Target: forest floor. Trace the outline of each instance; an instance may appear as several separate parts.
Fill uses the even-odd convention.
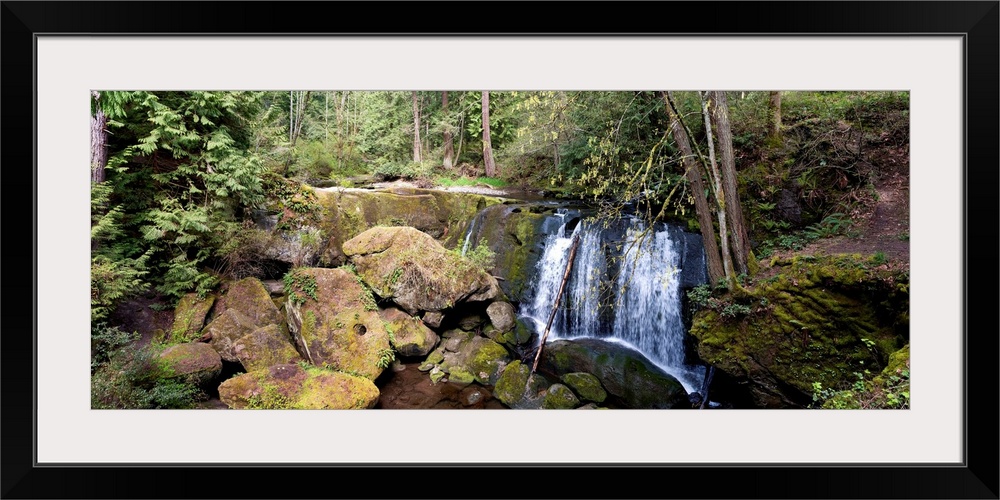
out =
[[[851,226],[846,234],[815,240],[798,250],[776,250],[773,255],[783,258],[788,258],[798,254],[809,255],[853,254],[869,256],[881,251],[886,258],[886,265],[892,268],[908,269],[910,261],[909,221],[910,203],[909,176],[901,173],[894,172],[875,182],[873,195],[862,201],[847,215],[851,221]],[[768,269],[763,267],[761,277],[767,277]]]

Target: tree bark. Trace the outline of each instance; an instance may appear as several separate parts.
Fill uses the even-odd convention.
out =
[[[95,102],[95,112],[91,118],[91,182],[96,183],[104,182],[105,176],[105,169],[108,160],[107,139],[108,134],[107,127],[107,118],[101,107],[99,102],[100,96],[99,92],[93,90],[92,97]]]
[[[421,162],[420,119],[420,114],[417,95],[416,91],[411,92],[412,98],[412,105],[414,125],[413,146],[413,162]]]
[[[729,288],[732,289],[736,281],[729,245],[729,235],[727,227],[726,207],[724,188],[716,160],[714,140],[712,130],[707,92],[699,94],[701,98],[702,112],[708,144],[710,173],[714,187],[721,248],[722,262]]]
[[[443,133],[443,145],[444,149],[443,158],[443,165],[446,170],[450,170],[453,166],[454,151],[453,136],[450,129],[451,123],[446,121]],[[448,91],[442,91],[442,114],[447,121],[448,113]]]
[[[300,91],[295,102],[295,111],[293,115],[293,119],[294,125],[292,135],[290,140],[293,147],[301,133],[304,121],[304,117],[306,108],[311,95],[311,91]]]
[[[493,156],[490,137],[489,110],[489,91],[482,91],[482,118],[483,140],[483,151],[485,174],[488,177],[495,177],[496,173],[496,166]]]
[[[532,366],[531,373],[535,373],[538,365],[544,344],[550,331],[551,325],[560,303],[566,284],[569,279],[575,256],[579,242],[579,233],[573,239],[563,278],[556,296],[554,305],[547,322],[546,327],[540,341],[539,347]]]
[[[769,93],[769,109],[770,113],[769,128],[769,138],[776,142],[781,142],[781,91],[773,91]]]
[[[663,96],[670,121],[669,128],[676,144],[681,153],[681,160],[685,171],[685,175],[689,181],[694,199],[696,212],[704,244],[709,281],[713,284],[726,277],[715,233],[711,207],[706,197],[701,168],[694,153],[688,135],[675,106],[670,92],[665,92]]]
[[[734,155],[732,143],[731,125],[729,118],[727,98],[724,91],[710,91],[708,95],[711,107],[711,120],[715,131],[719,153],[721,178],[725,197],[725,207],[729,230],[731,234],[732,250],[734,267],[738,274],[744,274],[748,272],[749,239],[739,198]]]

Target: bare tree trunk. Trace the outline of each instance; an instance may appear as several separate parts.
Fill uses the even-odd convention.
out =
[[[711,106],[711,118],[716,132],[720,161],[721,178],[724,189],[726,214],[732,238],[734,266],[738,274],[744,274],[748,273],[749,238],[747,233],[738,192],[731,129],[728,110],[728,102],[724,91],[712,91],[707,93]]]
[[[536,371],[540,358],[544,344],[550,331],[551,325],[558,308],[568,280],[569,279],[575,256],[579,243],[579,233],[573,239],[567,263],[565,269],[563,278],[556,296],[553,308],[548,319],[546,327],[540,341],[539,348],[536,354],[531,371],[532,374]]]
[[[443,144],[444,148],[443,159],[443,165],[446,170],[450,170],[453,166],[454,149],[453,142],[453,136],[450,129],[451,123],[446,123],[443,132]],[[442,113],[447,122],[448,112],[448,91],[442,91]]]
[[[413,146],[413,162],[419,162],[421,161],[420,121],[420,115],[417,96],[417,91],[411,92],[412,100],[412,105],[414,125]]]
[[[725,199],[724,188],[715,157],[715,149],[710,117],[709,104],[706,93],[700,93],[702,107],[702,111],[708,143],[710,172],[713,181],[717,206],[717,213],[723,265],[730,288],[735,284],[735,274],[731,260],[731,257],[725,211]]]
[[[482,117],[483,139],[483,151],[485,174],[488,177],[495,177],[496,172],[496,168],[493,156],[490,137],[489,110],[489,91],[482,91]]]
[[[769,109],[770,113],[769,130],[769,138],[777,142],[781,141],[781,91],[773,91],[769,93]]]
[[[290,141],[293,147],[294,146],[301,132],[304,121],[305,110],[311,95],[311,91],[300,91],[296,100],[295,101],[295,110],[293,114],[293,129],[291,132]]]
[[[675,106],[670,91],[663,94],[670,121],[670,130],[682,156],[681,160],[685,170],[685,174],[690,183],[706,255],[706,261],[710,283],[714,284],[726,277],[719,250],[711,214],[711,208],[705,196],[705,189],[699,164],[696,159],[687,133]]]
[[[105,169],[108,160],[107,139],[107,118],[100,106],[99,102],[100,96],[100,92],[92,91],[92,97],[95,102],[95,112],[91,119],[91,182],[96,183],[103,182],[105,177]]]

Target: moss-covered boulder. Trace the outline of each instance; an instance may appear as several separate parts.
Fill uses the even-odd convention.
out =
[[[375,227],[364,232],[344,243],[343,249],[366,284],[384,299],[391,299],[410,314],[415,315],[420,311],[439,311],[450,308],[463,301],[489,301],[497,297],[500,292],[497,280],[467,259],[446,249],[429,235],[411,227]]]
[[[550,341],[545,344],[539,369],[561,376],[568,373],[585,372],[596,376],[609,395],[613,396],[618,405],[628,408],[651,409],[690,408],[687,392],[679,381],[652,363],[641,353],[623,345],[592,338]]]
[[[205,328],[204,332],[209,338],[209,343],[219,354],[223,360],[233,362],[239,361],[233,348],[235,343],[241,338],[251,333],[258,328],[257,324],[235,309],[229,309],[213,320]]]
[[[220,400],[232,409],[374,409],[380,394],[378,388],[370,379],[332,370],[296,364],[280,364],[264,369],[235,376],[219,385]]]
[[[284,325],[268,325],[238,339],[233,346],[234,353],[247,372],[255,371],[279,364],[295,363],[303,360],[296,349]]]
[[[425,325],[431,328],[439,328],[443,322],[445,317],[443,313],[439,311],[430,311],[423,314],[422,319]]]
[[[547,390],[543,398],[542,405],[542,409],[572,409],[577,407],[580,403],[579,399],[570,388],[564,385],[556,383],[551,385]]]
[[[188,342],[197,338],[205,324],[206,318],[215,301],[215,295],[209,295],[201,299],[195,292],[183,295],[174,310],[174,319],[170,333],[169,342],[174,343]]]
[[[366,230],[378,226],[410,226],[428,234],[448,248],[453,248],[462,239],[467,226],[477,212],[488,206],[501,203],[503,199],[475,194],[404,188],[379,190],[332,188],[316,190],[319,203],[323,206],[325,216],[319,227],[327,238],[320,260],[325,265],[339,265],[345,263],[347,258],[342,247],[345,242]]]
[[[513,307],[509,302],[503,301],[495,301],[488,306],[486,310],[491,323],[495,329],[502,333],[511,332],[516,325],[517,316]]]
[[[691,333],[697,340],[698,356],[749,389],[754,405],[766,408],[798,408],[813,405],[814,384],[832,391],[848,389],[857,381],[856,373],[879,370],[887,364],[890,354],[898,350],[908,339],[908,275],[878,265],[878,259],[854,255],[807,256],[774,260],[770,264],[772,277],[753,283],[743,295],[715,298],[693,317]]]
[[[564,373],[560,378],[562,382],[572,389],[582,399],[586,401],[592,401],[596,403],[601,403],[607,398],[607,393],[601,385],[600,380],[592,374],[583,372]]]
[[[291,286],[290,296],[294,294],[295,299],[286,301],[287,324],[298,350],[312,364],[319,366],[327,365],[338,370],[363,376],[374,380],[382,373],[394,356],[389,341],[389,337],[370,291],[363,286],[356,275],[347,269],[299,268],[290,277]]]
[[[204,385],[218,377],[222,369],[222,360],[218,353],[210,346],[204,343],[195,342],[179,344],[168,347],[159,354],[161,365],[169,376],[168,378],[177,378],[193,384]]]
[[[511,409],[538,409],[542,407],[546,391],[550,384],[545,378],[537,373],[531,373],[531,366],[522,363],[517,359],[506,365],[494,388],[494,396]]]
[[[216,302],[213,314],[217,317],[231,309],[237,311],[247,318],[258,327],[281,323],[283,319],[280,312],[271,299],[270,293],[259,279],[250,277],[226,284],[223,292]]]
[[[440,338],[437,333],[427,327],[421,319],[411,316],[396,308],[388,308],[378,312],[385,324],[387,331],[391,332],[390,343],[399,355],[406,357],[425,357],[438,345]]]

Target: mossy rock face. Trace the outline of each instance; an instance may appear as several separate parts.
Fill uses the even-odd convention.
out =
[[[198,294],[191,293],[183,295],[174,310],[174,319],[170,334],[169,342],[174,343],[188,342],[198,337],[205,324],[206,318],[215,301],[215,295],[209,295],[204,298],[199,298]]]
[[[723,316],[724,306],[699,311],[693,317],[691,333],[696,338],[699,357],[747,386],[756,406],[767,408],[805,407],[812,404],[813,383],[832,390],[847,390],[856,380],[854,373],[885,366],[891,353],[899,349],[908,338],[908,276],[878,268],[871,260],[857,255],[801,256],[788,260],[773,259],[771,266],[781,266],[780,273],[747,289],[746,295],[736,300],[750,308],[750,312],[736,317]]]
[[[290,336],[284,326],[274,325],[268,325],[240,338],[234,343],[233,350],[236,356],[247,372],[255,371],[279,364],[295,363],[304,360],[296,350]]]
[[[222,368],[222,359],[212,347],[204,343],[195,342],[174,345],[167,348],[159,354],[159,359],[173,379],[175,377],[197,385],[204,385],[220,375]]]
[[[425,357],[437,346],[440,341],[439,335],[426,326],[420,318],[413,317],[396,308],[390,308],[379,311],[379,315],[393,334],[390,338],[390,342],[398,354],[405,357]]]
[[[543,376],[536,373],[532,374],[530,366],[523,364],[518,360],[514,360],[506,366],[494,387],[494,396],[507,406],[514,409],[537,409],[542,407],[546,389],[551,385]]]
[[[366,284],[384,299],[390,299],[411,315],[415,315],[420,311],[439,311],[453,307],[460,302],[471,301],[491,301],[501,293],[497,280],[467,259],[446,249],[429,235],[411,227],[375,227],[364,232],[344,243],[343,249]]]
[[[490,249],[495,254],[494,265],[495,272],[505,278],[499,285],[510,300],[520,301],[529,290],[535,275],[535,267],[541,255],[538,236],[546,216],[534,213],[514,205],[496,205],[488,207],[476,216],[476,223],[471,240],[475,244],[485,241]]]
[[[216,318],[229,310],[235,310],[247,318],[250,322],[258,327],[281,323],[283,319],[278,309],[272,300],[270,294],[258,278],[249,277],[228,284],[224,292],[216,301],[214,313]]]
[[[565,373],[559,378],[584,400],[599,403],[603,402],[607,398],[607,393],[602,387],[599,379],[593,375],[583,372]]]
[[[580,372],[590,373],[598,379],[608,394],[614,396],[621,406],[628,408],[653,409],[690,408],[688,395],[683,386],[677,379],[656,366],[639,352],[619,344],[591,338],[549,341],[545,344],[539,369],[559,375]]]
[[[286,302],[288,327],[298,351],[312,364],[319,366],[328,366],[341,371],[360,374],[373,380],[383,372],[384,368],[378,365],[383,354],[391,349],[388,333],[375,305],[370,291],[360,284],[356,275],[345,269],[300,268],[297,273],[304,280],[314,281],[316,298],[303,297],[303,302],[291,301]]]
[[[569,387],[558,383],[550,386],[546,392],[542,402],[542,409],[572,409],[577,407],[580,403],[579,399]]]
[[[370,379],[332,370],[296,364],[280,364],[264,369],[239,375],[223,382],[219,387],[220,400],[232,409],[374,409],[380,395],[378,388]]]
[[[205,329],[205,333],[211,336],[209,344],[217,351],[223,360],[233,362],[239,361],[233,348],[235,343],[241,338],[259,328],[254,322],[235,309],[229,309],[213,320]]]
[[[373,190],[361,189],[320,189],[316,191],[320,203],[325,209],[325,217],[319,227],[328,238],[326,246],[321,250],[321,262],[325,265],[339,265],[346,262],[347,257],[342,248],[344,243],[366,230],[378,226],[410,226],[430,235],[449,248],[453,248],[463,236],[468,223],[478,211],[488,206],[500,203],[501,199],[473,194],[417,189]]]

